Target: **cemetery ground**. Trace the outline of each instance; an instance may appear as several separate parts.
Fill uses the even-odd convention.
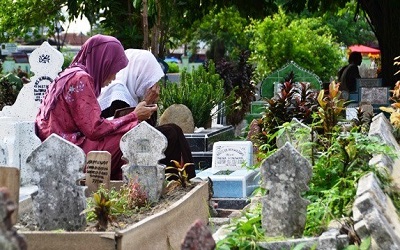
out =
[[[159,201],[155,204],[144,204],[144,206],[140,208],[129,210],[122,214],[118,214],[117,216],[111,216],[106,228],[101,229],[101,231],[105,231],[112,232],[118,229],[119,230],[123,229],[138,222],[143,219],[151,216],[169,208],[173,204],[195,187],[196,183],[185,188],[179,187],[175,188],[169,192],[162,195]],[[35,231],[39,230],[33,211],[31,210],[20,217],[18,222],[15,226],[18,230],[23,231]],[[93,217],[94,216],[92,213],[92,220],[88,222],[87,227],[82,231],[88,231],[90,232],[99,231],[98,227],[96,226],[97,222]]]
[[[82,170],[86,163],[91,162],[91,171],[87,171],[86,184],[90,190],[92,184],[110,185],[104,177],[109,174],[106,165],[109,155],[100,153],[85,155],[80,148],[55,135],[40,143],[34,135],[30,108],[37,109],[37,101],[28,107],[22,106],[3,109],[0,135],[4,143],[0,145],[0,161],[6,165],[17,164],[21,172],[21,185],[28,183],[36,185],[38,192],[32,198],[32,208],[38,230],[29,232],[21,230],[16,232],[26,237],[28,245],[37,244],[33,249],[65,249],[49,244],[59,244],[64,240],[66,249],[88,249],[73,237],[80,237],[81,242],[90,242],[91,247],[101,249],[168,249],[165,245],[158,247],[159,242],[173,244],[175,249],[180,248],[182,240],[187,232],[190,224],[198,225],[196,218],[202,216],[211,229],[216,222],[209,214],[214,205],[207,202],[211,195],[217,203],[226,195],[240,197],[239,201],[251,202],[239,209],[238,218],[230,220],[228,225],[220,228],[210,238],[208,234],[203,235],[210,247],[215,240],[218,249],[400,249],[400,221],[397,213],[400,207],[400,194],[398,186],[399,152],[399,124],[400,83],[395,88],[392,98],[397,105],[378,113],[374,103],[359,102],[357,107],[348,107],[340,97],[337,84],[333,81],[329,86],[329,91],[309,91],[307,84],[288,81],[280,85],[275,96],[268,100],[268,107],[263,106],[262,114],[249,125],[245,138],[230,137],[223,139],[215,130],[196,139],[204,150],[196,155],[211,156],[214,162],[209,169],[202,169],[198,174],[202,184],[193,187],[190,193],[206,183],[207,178],[212,179],[213,189],[203,188],[200,198],[186,203],[197,207],[185,207],[185,212],[194,212],[196,215],[185,215],[181,211],[177,216],[190,218],[185,221],[189,224],[155,221],[156,229],[130,237],[120,237],[123,233],[114,227],[115,233],[110,231],[90,232],[82,237],[81,231],[86,229],[86,220],[89,213],[82,213],[86,208],[86,197],[83,187],[75,183],[85,176]],[[163,200],[164,174],[158,163],[166,141],[157,131],[143,121],[121,138],[121,150],[128,163],[124,168],[124,177],[146,187],[148,198],[155,204]],[[32,84],[24,86],[18,99],[32,99],[33,93],[41,95],[44,91],[33,91]],[[106,193],[98,192],[93,199],[110,214]],[[382,99],[383,91],[373,97],[374,89],[367,89],[369,100]],[[111,218],[99,209],[101,222],[108,223]],[[14,178],[19,179],[18,173],[5,180],[15,185]],[[173,232],[167,237],[157,235],[169,229]],[[140,240],[150,242],[151,246],[145,248]],[[135,201],[140,201],[141,193],[136,191]],[[202,247],[205,241],[197,241],[195,247]],[[5,235],[3,226],[0,222],[1,235]],[[136,243],[141,247],[133,248],[128,245]],[[232,211],[219,211],[226,216]],[[346,120],[339,119],[346,112]],[[207,151],[213,143],[212,153]],[[254,192],[254,179],[258,185]],[[0,244],[14,242],[2,241],[0,237]],[[219,143],[224,139],[229,144]],[[166,203],[167,210],[173,207]],[[297,102],[298,97],[305,102]],[[7,203],[0,199],[0,204]],[[229,167],[221,169],[224,164]],[[105,226],[101,223],[95,226]]]

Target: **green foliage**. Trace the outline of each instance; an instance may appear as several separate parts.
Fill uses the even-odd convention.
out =
[[[107,189],[102,184],[99,188],[93,195],[92,197],[87,198],[87,208],[81,213],[85,213],[87,221],[97,221],[96,227],[99,231],[103,231],[107,229],[108,222],[113,222],[116,217],[125,216],[132,216],[137,209],[148,208],[149,204],[146,193],[136,180],[132,180],[127,184],[123,185],[118,191],[115,188]]]
[[[74,57],[74,55],[69,53],[63,53],[64,57],[63,65],[62,66],[62,70],[66,69],[71,63]]]
[[[218,73],[224,81],[224,85],[225,95],[228,96],[233,92],[233,96],[227,100],[225,105],[227,109],[226,114],[228,124],[236,126],[243,120],[245,116],[250,110],[252,101],[254,100],[256,88],[254,84],[251,80],[254,70],[253,66],[248,63],[249,53],[248,51],[243,51],[239,56],[238,61],[228,61],[224,58],[219,61],[216,66],[216,69]]]
[[[129,183],[127,188],[128,190],[128,202],[129,206],[131,209],[140,208],[147,206],[149,202],[148,200],[148,196],[144,189],[137,180],[137,178],[135,179],[131,179]]]
[[[343,216],[350,216],[353,202],[355,197],[358,180],[364,175],[372,171],[376,173],[385,184],[390,180],[383,178],[384,174],[374,167],[367,164],[374,154],[384,154],[395,158],[395,152],[388,146],[382,143],[375,137],[369,137],[363,134],[351,132],[347,134],[337,133],[332,134],[330,146],[326,151],[319,151],[317,160],[313,168],[313,174],[312,179],[309,185],[310,189],[305,196],[311,201],[307,208],[307,223],[304,235],[319,235],[326,227],[331,220],[339,219]]]
[[[22,86],[21,80],[16,76],[11,74],[9,74],[1,77],[0,80],[0,111],[4,106],[8,106],[13,105],[15,101]],[[11,80],[14,79],[16,80]]]
[[[216,5],[207,15],[205,15],[199,23],[194,25],[198,27],[193,34],[193,41],[204,41],[211,47],[215,49],[208,58],[215,60],[216,62],[225,55],[225,53],[234,59],[238,58],[241,50],[248,48],[248,40],[243,30],[247,24],[247,20],[241,16],[238,10],[234,6],[218,9]]]
[[[323,134],[329,137],[339,120],[343,116],[343,112],[345,109],[346,103],[344,99],[341,98],[341,91],[339,91],[339,87],[340,83],[330,82],[328,94],[326,95],[324,90],[321,90],[318,96],[318,102],[320,106],[317,114],[319,117],[322,124]]]
[[[255,20],[247,27],[247,34],[251,37],[250,48],[252,53],[251,60],[257,65],[256,72],[257,79],[262,79],[268,74],[278,69],[290,61],[293,61],[305,68],[310,69],[324,81],[329,81],[331,76],[336,76],[337,70],[341,63],[342,53],[338,44],[336,44],[329,29],[323,22],[321,18],[313,18],[293,19],[281,10],[271,17],[267,17],[262,21]]]
[[[331,30],[333,35],[339,43],[349,46],[356,44],[367,44],[368,42],[375,41],[376,38],[369,25],[364,17],[358,17],[356,22],[354,19],[356,8],[356,1],[349,1],[344,8],[339,8],[337,12],[325,12],[322,17],[324,21]]]
[[[65,0],[44,0],[40,1],[34,0],[2,0],[0,3],[0,42],[7,42],[12,41],[16,38],[22,38],[27,40],[32,39],[31,36],[38,38],[43,36],[43,27],[48,27],[48,37],[55,33],[55,20],[64,21],[65,17],[61,15],[60,6],[64,6]]]
[[[160,94],[160,112],[163,113],[165,109],[174,104],[183,104],[191,110],[196,127],[206,127],[211,118],[211,110],[217,105],[225,100],[225,96],[223,86],[223,81],[216,72],[214,63],[210,62],[206,67],[199,67],[190,73],[185,70],[181,71],[180,80],[179,84],[173,83],[167,83],[167,85],[161,87]]]
[[[186,163],[182,167],[180,163],[174,160],[170,161],[175,165],[173,166],[168,166],[164,169],[167,170],[165,171],[170,170],[171,172],[165,174],[166,179],[169,180],[167,187],[175,183],[177,183],[184,188],[191,185],[188,179],[188,175],[186,171],[187,166],[195,165],[192,163]]]
[[[177,63],[170,62],[166,63],[168,64],[168,73],[179,73],[179,67]]]
[[[260,240],[264,239],[264,231],[261,225],[261,203],[252,210],[245,212],[243,216],[235,221],[230,225],[233,229],[226,237],[221,240],[217,242],[216,248],[220,250],[229,250],[250,249],[254,250],[257,249],[261,249],[257,244]]]
[[[275,148],[275,140],[278,132],[283,124],[291,121],[294,117],[306,124],[310,124],[312,121],[312,113],[317,110],[316,92],[310,88],[307,84],[303,83],[295,84],[294,81],[295,76],[292,73],[286,77],[285,82],[279,84],[280,91],[277,95],[270,99],[267,99],[268,105],[261,119],[259,119],[258,124],[261,132],[253,136],[252,141],[260,150],[266,152],[266,149],[270,150],[271,148]]]

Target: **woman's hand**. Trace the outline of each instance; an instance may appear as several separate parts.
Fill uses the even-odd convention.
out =
[[[157,103],[159,99],[160,87],[158,83],[157,83],[152,86],[152,87],[148,89],[144,97],[144,102],[145,100],[147,104],[153,104]]]
[[[139,121],[141,121],[148,120],[155,111],[157,111],[157,104],[155,104],[147,105],[146,101],[143,101],[139,103],[138,104],[133,112],[135,113]]]

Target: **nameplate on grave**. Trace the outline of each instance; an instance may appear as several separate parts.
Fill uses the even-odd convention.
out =
[[[92,151],[87,154],[86,169],[86,185],[88,188],[89,193],[96,192],[100,186],[100,185],[104,185],[105,189],[109,189],[110,184],[111,162],[111,154],[106,151]]]
[[[377,104],[384,105],[388,105],[389,101],[389,88],[387,87],[372,87],[368,88],[360,88],[360,102],[368,102],[372,104],[372,105]]]
[[[212,169],[229,170],[237,170],[242,169],[246,166],[251,166],[253,163],[253,146],[251,141],[221,141],[215,143],[213,148]]]

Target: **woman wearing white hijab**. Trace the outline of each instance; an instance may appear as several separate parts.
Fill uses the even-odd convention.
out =
[[[164,75],[162,68],[152,53],[146,50],[134,49],[126,49],[125,53],[129,61],[128,66],[118,72],[114,81],[109,85],[101,90],[101,93],[98,99],[102,112],[102,116],[106,118],[113,116],[117,109],[128,107],[135,107],[140,101],[145,101],[147,105],[154,104],[158,101],[160,88],[158,82]],[[171,160],[174,160],[182,164],[193,163],[193,159],[189,145],[180,127],[175,124],[166,124],[164,125],[155,127],[167,137],[168,141],[168,145],[164,153],[166,158],[159,162],[171,167]],[[195,177],[195,170],[194,165],[186,167],[187,173],[189,178]],[[153,114],[152,119],[147,121],[154,126],[156,123],[157,116]]]
[[[134,49],[126,49],[125,53],[129,60],[128,66],[117,73],[115,80],[108,86],[102,89],[98,100],[102,110],[103,117],[109,117],[113,116],[116,109],[127,107],[135,107],[139,102],[144,100],[148,105],[156,103],[158,101],[159,89],[158,81],[165,75],[159,63],[152,53],[146,50]]]

